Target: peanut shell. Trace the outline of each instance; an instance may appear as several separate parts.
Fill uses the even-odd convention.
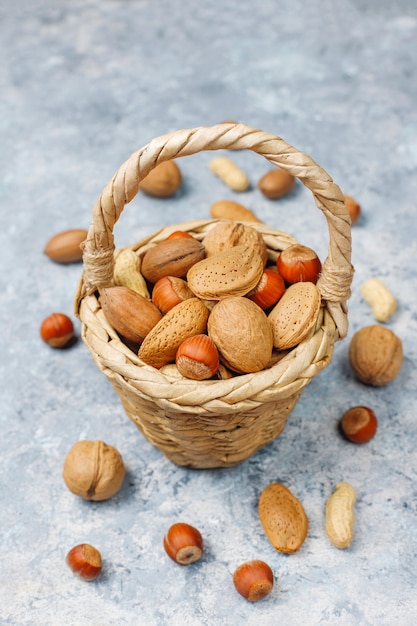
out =
[[[203,259],[191,267],[187,274],[188,285],[195,295],[204,300],[218,300],[231,296],[243,296],[253,289],[259,281],[262,275],[264,266],[263,261],[258,251],[249,245],[239,245],[225,250],[219,254]]]
[[[262,492],[259,499],[258,509],[259,517],[265,533],[270,542],[277,551],[289,554],[298,551],[301,547],[308,533],[308,520],[304,509],[301,503],[286,486],[280,483],[270,483]]]
[[[268,317],[272,327],[274,347],[279,350],[285,350],[293,347],[299,344],[308,334],[315,324],[320,310],[321,302],[321,295],[316,285],[310,282],[298,282],[288,287],[279,301],[270,313]]]
[[[272,329],[263,310],[250,300],[243,297],[237,296],[223,299],[216,304],[210,314],[207,327],[208,333],[219,351],[223,364],[231,370],[240,373],[251,373],[261,371],[270,361],[272,353]]]
[[[189,337],[206,332],[207,322],[209,312],[203,303],[197,298],[190,298],[178,304],[168,311],[155,326],[147,336],[140,347],[138,355],[144,362],[158,369],[171,362],[175,361],[176,352],[181,343]]]

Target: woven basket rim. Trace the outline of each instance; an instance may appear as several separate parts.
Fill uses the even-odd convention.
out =
[[[106,370],[108,376],[116,375],[120,377],[120,384],[129,385],[129,380],[134,382],[135,389],[145,398],[154,400],[161,406],[172,409],[175,405],[183,411],[187,405],[192,410],[196,408],[194,395],[197,390],[198,400],[206,407],[220,399],[235,410],[242,409],[248,396],[259,402],[267,402],[277,398],[284,398],[293,394],[296,380],[298,389],[308,383],[309,379],[304,375],[299,382],[299,369],[293,363],[298,360],[303,363],[309,362],[308,353],[319,354],[319,360],[312,369],[321,370],[329,361],[328,349],[338,338],[334,321],[326,309],[322,308],[315,327],[304,340],[286,353],[279,362],[259,372],[238,375],[226,380],[213,379],[202,381],[197,381],[171,374],[166,367],[159,370],[141,361],[120,338],[117,333],[106,320],[104,314],[100,315],[101,329],[108,337],[101,337],[102,346],[99,338],[87,337],[88,318],[92,319],[93,311],[101,310],[97,296],[93,294],[80,299],[80,308],[77,313],[84,325],[83,332],[83,339],[100,363],[99,367]],[[215,219],[206,219],[184,222],[163,227],[135,243],[116,250],[115,254],[126,248],[143,251],[163,240],[173,231],[180,229],[202,236],[212,227],[221,220]],[[269,245],[275,236],[277,242],[286,241],[286,245],[297,242],[294,237],[261,223],[257,224],[249,223],[260,232],[268,235]],[[80,294],[83,290],[83,281],[81,277],[78,289]],[[112,351],[112,357],[103,353]],[[323,341],[325,346],[320,348]]]

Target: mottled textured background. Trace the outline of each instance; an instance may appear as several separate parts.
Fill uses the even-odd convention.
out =
[[[417,404],[416,232],[417,162],[417,8],[414,0],[340,0],[238,2],[147,0],[1,0],[0,5],[0,125],[1,129],[0,280],[1,479],[0,490],[0,623],[21,626],[120,625],[253,626],[293,625],[412,626],[416,615],[415,574],[417,565],[416,482]],[[235,119],[281,136],[321,164],[344,190],[362,203],[363,217],[353,229],[354,278],[348,338],[336,346],[333,361],[304,391],[282,436],[235,469],[194,472],[171,464],[140,435],[123,411],[118,398],[81,341],[68,351],[52,350],[39,339],[39,323],[53,310],[72,314],[72,300],[82,267],[54,265],[42,252],[48,238],[61,230],[89,226],[92,206],[109,179],[130,154],[156,136],[176,129],[215,124],[225,119]],[[117,246],[134,242],[162,225],[207,216],[211,203],[225,197],[241,200],[270,225],[288,232],[326,256],[327,228],[308,191],[300,185],[285,199],[273,202],[262,198],[255,185],[269,164],[251,153],[238,152],[234,159],[249,172],[253,188],[237,198],[209,172],[207,152],[181,160],[184,187],[173,200],[159,201],[140,195],[126,208],[115,230]],[[405,357],[400,376],[386,388],[368,388],[356,381],[347,363],[348,340],[356,329],[375,322],[358,289],[362,281],[372,276],[382,279],[398,298],[399,308],[386,325],[403,339]],[[106,503],[87,503],[68,492],[62,480],[63,459],[74,442],[82,438],[103,440],[119,448],[128,473],[122,491]],[[310,531],[301,551],[288,557],[275,552],[264,535],[257,516],[258,493],[271,481],[282,481],[302,500],[310,522]],[[324,531],[324,503],[338,481],[350,481],[357,490],[355,537],[350,549],[340,552],[329,543]],[[170,524],[181,519],[201,528],[207,549],[200,563],[184,568],[169,561],[162,548],[162,537]],[[277,579],[272,595],[261,603],[250,605],[234,591],[231,576],[237,564],[252,557],[269,561]],[[338,418],[352,404],[372,405],[379,419],[379,433],[363,447],[346,443],[337,432]],[[91,585],[72,576],[63,559],[69,548],[83,540],[94,544],[103,552],[104,568],[101,578]]]

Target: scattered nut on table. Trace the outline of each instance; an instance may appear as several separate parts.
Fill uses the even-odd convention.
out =
[[[57,263],[68,264],[78,262],[82,260],[83,252],[81,246],[82,242],[84,242],[87,236],[87,230],[83,229],[70,229],[58,233],[50,238],[45,246],[44,253],[52,260]]]
[[[70,569],[79,577],[86,581],[95,581],[102,571],[102,560],[100,552],[93,546],[86,543],[75,545],[66,555],[66,562]]]
[[[381,325],[376,324],[363,327],[354,334],[349,345],[349,361],[352,369],[360,381],[371,386],[382,386],[392,381],[398,374],[401,368],[403,360],[403,354],[402,343],[399,337],[391,330]]]
[[[343,415],[340,422],[340,429],[345,438],[354,443],[367,443],[375,436],[378,424],[376,416],[373,410],[368,407],[362,406],[354,406],[347,410]]]
[[[270,542],[277,551],[289,554],[296,552],[300,549],[307,535],[309,526],[307,517],[303,506],[301,503],[286,486],[280,483],[270,483],[262,492],[259,499],[258,509],[259,517],[265,533]]]
[[[236,589],[240,594],[250,602],[256,602],[265,598],[271,593],[274,585],[274,576],[271,567],[265,562],[261,560],[255,559],[241,564],[236,569],[233,576],[233,582]]]
[[[245,172],[231,159],[225,156],[219,156],[212,159],[209,164],[210,170],[224,182],[228,187],[234,191],[239,192],[245,191],[249,188],[250,184],[249,180]]]
[[[172,197],[182,184],[182,175],[177,163],[173,160],[169,160],[160,163],[152,170],[148,174],[145,178],[140,181],[139,189],[148,195],[160,198]]]
[[[380,322],[386,322],[395,311],[397,307],[397,300],[391,292],[382,281],[376,278],[371,278],[362,283],[360,290],[365,301],[371,306],[373,315],[376,320]]]
[[[58,312],[54,312],[43,320],[40,327],[40,334],[43,341],[53,348],[62,348],[66,347],[74,336],[74,326],[72,321],[66,314]]]
[[[122,457],[116,448],[101,441],[80,440],[73,445],[65,458],[63,470],[63,477],[66,485],[70,491],[86,500],[99,501],[109,499],[120,490],[125,476],[125,467]]]
[[[262,176],[258,183],[259,190],[269,199],[277,199],[282,197],[289,193],[294,187],[296,183],[295,177],[285,170],[280,168],[274,168]]]
[[[352,485],[342,481],[337,484],[334,492],[327,500],[325,511],[325,530],[331,542],[338,548],[343,549],[349,547],[353,539],[353,527],[355,518],[353,508],[356,501],[356,492]]]
[[[195,562],[201,558],[203,554],[203,538],[199,530],[190,524],[182,522],[177,522],[170,527],[164,537],[163,544],[165,550],[169,557],[177,563],[183,565],[188,565]]]
[[[229,219],[237,221],[261,222],[252,211],[241,204],[231,200],[221,200],[212,204],[210,208],[210,213],[211,217],[219,219]]]

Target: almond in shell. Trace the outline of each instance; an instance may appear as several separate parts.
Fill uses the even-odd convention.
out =
[[[205,249],[201,242],[193,238],[174,238],[161,241],[147,251],[143,257],[142,261],[141,270],[142,275],[151,283],[155,283],[161,278],[165,276],[172,276],[180,278],[184,277],[193,265],[205,258]]]
[[[261,371],[270,361],[272,353],[272,329],[263,310],[247,298],[237,296],[223,299],[217,303],[211,311],[207,326],[208,334],[215,344],[220,354],[223,364],[231,370],[240,373],[251,373]]]
[[[221,200],[212,204],[210,208],[210,215],[214,218],[221,218],[239,221],[260,222],[262,221],[249,209],[237,202],[230,200]]]
[[[321,295],[316,285],[310,282],[299,282],[289,286],[279,301],[270,313],[268,318],[272,327],[274,347],[279,350],[285,350],[293,347],[299,344],[308,334],[315,324],[321,307]]]
[[[168,311],[149,333],[139,349],[138,356],[146,363],[158,369],[169,363],[174,362],[176,353],[181,343],[189,337],[206,332],[207,322],[209,312],[203,303],[197,298],[190,298],[178,304]]]
[[[83,229],[70,229],[58,233],[50,238],[44,249],[44,253],[52,260],[57,263],[67,264],[81,261],[83,253],[81,247],[81,243],[87,238],[87,230]]]
[[[110,325],[123,337],[134,344],[140,345],[150,331],[159,321],[162,317],[161,312],[151,301],[127,287],[123,286],[116,286],[112,287],[101,289],[100,301],[103,312]]]
[[[222,220],[215,225],[207,234],[202,241],[206,252],[206,257],[216,255],[228,249],[238,245],[246,245],[252,247],[258,252],[262,259],[265,267],[268,257],[267,248],[261,233],[252,227],[233,220]]]
[[[257,285],[263,273],[263,260],[257,250],[248,245],[237,245],[211,257],[203,259],[191,267],[187,274],[188,285],[194,294],[204,300],[218,300],[231,296],[242,296],[248,293]]]
[[[277,551],[288,554],[293,553],[299,550],[304,542],[308,532],[308,520],[302,504],[292,493],[286,486],[280,483],[270,483],[262,492],[259,499],[258,508],[259,517],[265,533],[270,542]]]

